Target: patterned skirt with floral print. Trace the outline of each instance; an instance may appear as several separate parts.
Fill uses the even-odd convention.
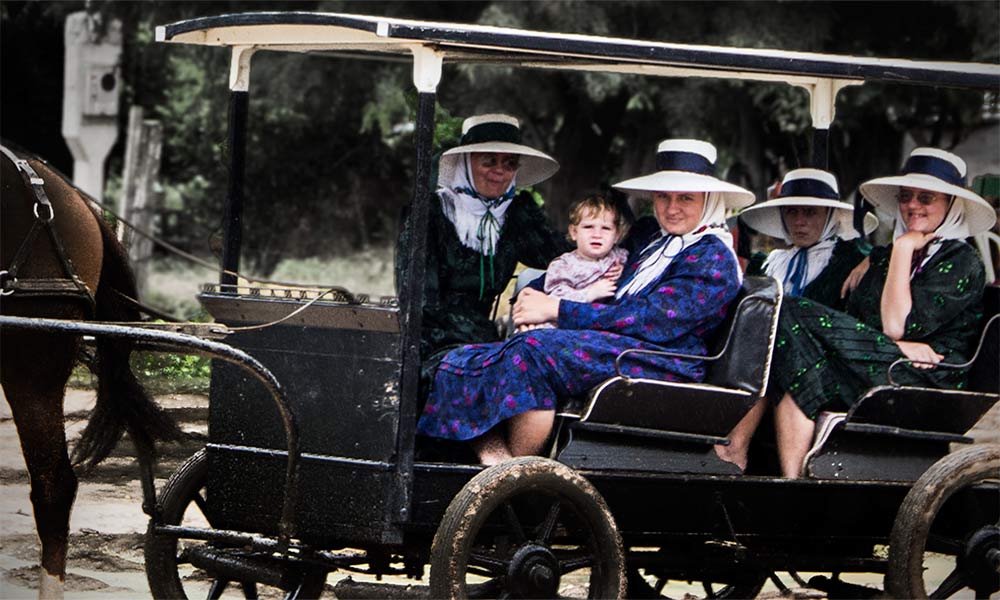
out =
[[[847,411],[864,391],[876,386],[888,384],[888,370],[891,364],[904,356],[895,342],[881,332],[847,314],[806,299],[787,298],[781,309],[771,372],[771,399],[777,403],[787,391],[809,419],[814,419],[822,410]],[[964,373],[942,369],[924,370],[901,364],[893,368],[893,380],[901,384],[937,388],[955,388],[961,385]]]
[[[501,422],[523,412],[534,410],[555,410],[560,399],[583,394],[599,383],[615,375],[614,361],[619,353],[628,348],[662,349],[631,337],[600,331],[541,329],[518,334],[503,342],[464,346],[446,354],[436,372],[430,397],[417,426],[418,433],[433,437],[456,440],[465,440],[480,436]],[[676,381],[701,380],[704,376],[703,363],[649,355],[631,355],[622,365],[631,376]]]

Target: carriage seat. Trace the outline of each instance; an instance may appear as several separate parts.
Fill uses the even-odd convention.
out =
[[[717,467],[726,473],[733,466],[728,463],[713,466],[709,464],[715,456],[711,445],[728,443],[726,436],[765,392],[782,293],[780,283],[770,277],[747,277],[726,319],[717,329],[709,344],[711,356],[697,357],[668,352],[658,354],[683,358],[697,358],[706,362],[706,379],[700,383],[680,383],[630,377],[620,374],[596,386],[585,398],[567,404],[559,413],[567,439],[557,457],[570,466],[592,466],[607,459],[630,464],[614,464],[613,468],[650,470],[650,465],[660,470],[710,472]],[[624,445],[635,445],[634,452],[613,452],[611,448]]]
[[[962,366],[939,365],[939,368],[969,367],[968,386],[963,391],[888,385],[871,389],[846,413],[822,413],[817,420],[815,441],[805,459],[805,471],[812,478],[831,479],[914,481],[937,459],[947,454],[951,443],[973,443],[973,439],[965,435],[1000,398],[1000,370],[997,366],[997,350],[1000,346],[1000,314],[994,314],[984,327],[974,357]]]

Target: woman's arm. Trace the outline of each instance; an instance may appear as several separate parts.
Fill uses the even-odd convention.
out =
[[[512,317],[516,326],[531,325],[554,321],[558,318],[559,314],[560,299],[529,287],[521,291],[514,306]]]
[[[894,240],[886,281],[883,288],[880,303],[880,309],[883,328],[883,333],[895,341],[902,339],[905,333],[907,318],[913,305],[910,284],[911,264],[914,252],[924,247],[934,238],[934,234],[912,231],[904,234]]]

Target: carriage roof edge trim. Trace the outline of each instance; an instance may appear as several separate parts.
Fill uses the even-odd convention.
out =
[[[553,33],[488,26],[419,21],[350,14],[303,12],[254,12],[193,19],[156,27],[156,41],[221,46],[252,45],[260,49],[307,52],[334,51],[396,55],[409,54],[413,42],[432,46],[449,62],[516,64],[528,68],[569,68],[649,75],[649,65],[701,70],[709,77],[755,79],[754,73],[812,78],[874,81],[1000,90],[1000,64],[907,60],[763,49],[679,44],[573,34]]]

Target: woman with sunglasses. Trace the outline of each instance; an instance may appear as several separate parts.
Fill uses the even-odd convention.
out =
[[[553,228],[530,192],[517,189],[543,182],[558,170],[558,163],[546,154],[522,144],[519,120],[500,114],[484,114],[464,120],[460,145],[443,153],[439,161],[436,200],[431,202],[427,233],[426,265],[421,336],[422,382],[425,386],[432,376],[442,355],[450,349],[463,344],[497,341],[500,336],[490,316],[492,306],[509,282],[518,263],[542,269],[554,258],[572,248],[564,236]],[[396,253],[397,286],[402,280],[403,258],[410,254],[409,223],[403,227]]]
[[[914,362],[893,369],[892,378],[901,384],[935,388],[959,388],[965,383],[963,370],[934,368],[938,362],[966,363],[978,334],[985,277],[983,263],[966,238],[991,228],[997,219],[987,201],[965,188],[966,163],[955,154],[932,148],[917,148],[911,153],[899,176],[879,178],[860,185],[860,191],[886,219],[895,219],[894,242],[888,246],[873,249],[868,270],[848,300],[846,314],[804,298],[788,298],[782,306],[771,372],[771,388],[781,469],[785,477],[798,478],[815,431],[815,420],[821,411],[848,411],[863,390],[888,383],[888,367],[901,357]],[[745,469],[750,438],[766,408],[760,401],[730,434],[731,446],[715,448],[721,457]]]

